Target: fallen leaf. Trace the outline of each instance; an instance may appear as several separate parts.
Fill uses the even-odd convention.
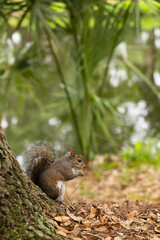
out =
[[[104,212],[108,215],[112,215],[114,213],[109,209],[107,204],[103,204],[102,208]]]
[[[73,221],[71,219],[65,222],[66,223],[61,223],[61,226],[65,226],[64,227],[71,225],[71,221]]]
[[[56,216],[54,219],[59,222],[64,223],[68,221],[69,220],[71,219],[67,216]]]
[[[153,229],[157,232],[160,233],[160,225],[158,225]]]
[[[142,239],[146,240],[146,237],[144,237],[139,235],[135,235],[136,237],[136,239],[141,239],[144,240]]]
[[[156,222],[151,219],[151,218],[147,218],[147,222],[149,223],[153,223]]]
[[[118,223],[115,223],[111,224],[112,229],[113,229],[117,230],[115,229],[120,228],[120,223],[116,222]]]
[[[103,224],[107,217],[106,213],[105,215],[101,217],[101,223]]]
[[[74,240],[82,240],[82,238],[74,237]]]
[[[101,232],[105,231],[104,232],[106,231],[106,227],[104,226],[102,226],[98,228],[93,229],[95,230],[99,232],[100,231]]]
[[[90,218],[89,219],[96,217],[94,216],[97,216],[98,212],[96,208],[92,207],[90,213],[86,218],[86,219]]]
[[[93,207],[91,207],[91,214],[97,214],[97,209]]]
[[[113,238],[109,236],[108,236],[104,239],[107,240],[111,240]]]
[[[122,240],[122,238],[118,236],[113,239],[115,240]]]
[[[65,237],[67,237],[67,234],[63,232],[58,230],[57,233]]]
[[[75,233],[73,232],[77,229],[74,229],[70,231],[61,226],[57,225],[56,228],[61,231],[65,233]]]
[[[156,220],[157,219],[157,215],[155,214],[151,211],[149,214],[150,216],[151,217]]]
[[[84,219],[83,224],[85,227],[90,227],[91,223],[89,220],[85,220]]]
[[[79,216],[75,216],[75,215],[71,213],[67,210],[66,212],[70,218],[77,222],[81,222],[83,219],[83,218]]]
[[[137,217],[137,211],[133,211],[131,212],[127,215],[127,219],[131,219],[135,217],[136,215]]]
[[[120,223],[124,228],[129,229],[130,229],[130,225],[132,222],[132,220],[127,220],[125,221],[120,221]]]

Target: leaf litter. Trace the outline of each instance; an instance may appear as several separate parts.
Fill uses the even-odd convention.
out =
[[[121,203],[115,202],[108,202],[108,203],[100,201],[89,203],[82,202],[73,204],[74,209],[65,205],[66,212],[66,216],[58,216],[54,217],[51,222],[50,216],[47,213],[46,215],[49,219],[50,223],[53,224],[59,234],[65,237],[65,239],[73,239],[77,240],[84,239],[90,239],[97,240],[95,239],[112,240],[120,240],[124,239],[129,240],[138,240],[142,239],[147,240],[151,239],[156,240],[160,239],[160,203],[148,203],[143,201],[139,201],[131,202],[127,200]],[[66,220],[60,220],[61,217]]]
[[[70,198],[63,207],[65,208],[66,216],[57,216],[46,213],[46,216],[51,224],[53,225],[58,233],[66,239],[70,240],[71,239],[78,240],[85,239],[94,240],[98,239],[107,240],[149,240],[151,239],[156,240],[160,239],[160,203],[159,199],[160,193],[160,170],[153,167],[148,168],[142,166],[138,171],[133,169],[131,170],[121,169],[121,173],[118,169],[114,169],[102,172],[101,178],[96,178],[92,172],[88,170],[86,184],[89,190],[95,192],[94,200],[90,198],[90,196],[83,194],[84,186],[78,188],[74,193],[75,185],[75,181],[68,183],[67,192]],[[129,171],[130,178],[120,180],[122,179],[124,171]],[[137,195],[139,199],[135,200]],[[75,201],[74,204],[70,200]]]

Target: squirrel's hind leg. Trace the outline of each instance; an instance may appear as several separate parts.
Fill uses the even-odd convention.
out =
[[[54,200],[57,200],[59,196],[59,189],[56,187],[52,187],[54,188],[50,188],[47,192],[46,190],[45,192],[48,196]]]

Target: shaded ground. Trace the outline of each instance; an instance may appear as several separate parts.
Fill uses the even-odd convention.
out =
[[[73,239],[75,240],[86,239],[121,240],[137,240],[141,239],[148,240],[152,239],[156,240],[160,239],[160,203],[159,199],[160,193],[160,169],[152,166],[143,165],[136,169],[119,168],[110,170],[105,170],[98,167],[90,167],[93,169],[88,171],[87,170],[85,179],[83,178],[78,178],[68,183],[67,184],[67,195],[70,197],[64,196],[67,201],[65,206],[66,210],[66,216],[56,216],[50,213],[46,213],[49,220],[55,227],[59,234],[65,237],[65,239]]]

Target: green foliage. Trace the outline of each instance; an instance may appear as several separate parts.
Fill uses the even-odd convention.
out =
[[[156,145],[160,142],[156,139],[150,139],[143,142],[139,141],[135,144],[134,148],[127,148],[123,154],[121,156],[125,164],[130,167],[136,167],[140,164],[145,163],[147,163],[155,165],[159,165],[160,163],[160,149],[158,146],[160,145]]]
[[[2,117],[4,117],[10,122],[13,116],[18,118],[18,124],[7,130],[10,137],[17,132],[17,143],[27,136],[27,142],[37,138],[47,138],[53,142],[57,137],[64,147],[69,144],[73,144],[78,151],[82,152],[87,160],[97,152],[117,152],[123,145],[123,141],[129,138],[133,131],[133,125],[123,127],[125,115],[117,113],[117,107],[127,101],[137,101],[141,99],[141,92],[138,88],[142,86],[145,92],[147,86],[156,96],[159,96],[157,88],[146,74],[138,68],[144,58],[143,54],[134,57],[135,49],[127,51],[129,58],[118,52],[118,45],[124,41],[132,44],[136,39],[134,30],[139,37],[141,13],[145,22],[145,29],[152,29],[148,22],[153,15],[156,20],[159,7],[157,1],[120,1],[115,2],[100,0],[80,0],[52,1],[36,0],[14,1],[8,0],[0,2],[0,26],[0,40],[1,44],[0,59],[0,75],[1,79],[0,98],[1,104],[0,109]],[[110,68],[125,71],[127,76],[125,80],[120,81],[119,87],[115,88],[112,86]],[[48,120],[55,117],[61,122],[52,128],[48,124]],[[18,45],[14,42],[13,35],[17,30],[22,39]],[[147,85],[134,81],[135,76]],[[14,150],[20,149],[24,144],[20,143]],[[63,132],[67,126],[71,126],[69,131]],[[158,24],[155,20],[154,27]],[[10,109],[15,109],[14,114]],[[13,146],[15,141],[12,138]],[[129,60],[132,56],[133,61]]]

